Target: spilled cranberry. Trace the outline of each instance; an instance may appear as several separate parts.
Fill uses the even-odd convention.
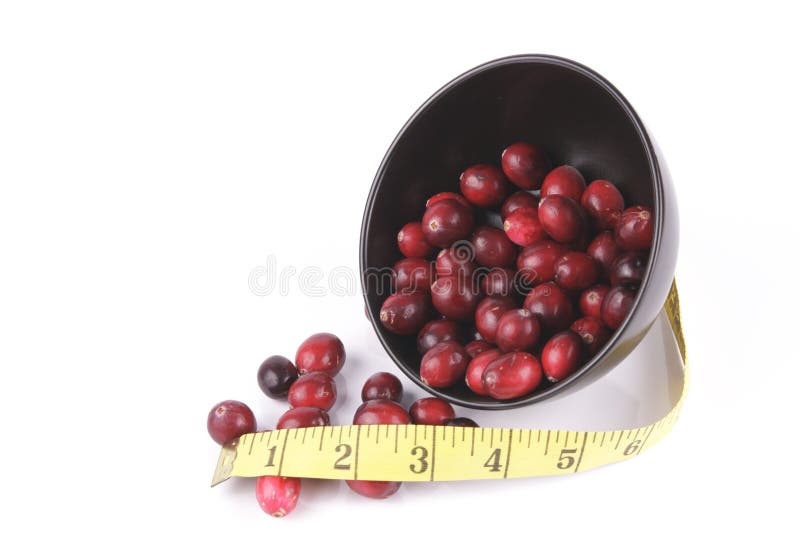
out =
[[[390,497],[398,491],[402,484],[401,482],[391,481],[381,481],[347,480],[346,483],[351,490],[358,494],[368,498],[377,499],[384,499]]]
[[[470,203],[483,208],[491,208],[499,206],[508,194],[509,184],[501,170],[491,165],[485,164],[478,164],[470,167],[463,172],[460,177],[460,185],[462,194]]]
[[[555,263],[555,282],[564,289],[579,291],[587,288],[596,282],[599,276],[599,269],[594,259],[590,256],[581,252],[567,252]]]
[[[474,317],[475,321],[475,325],[482,337],[487,341],[491,343],[495,343],[495,337],[500,318],[508,311],[517,307],[515,301],[509,297],[485,297],[477,306]]]
[[[501,211],[501,215],[504,220],[512,213],[516,210],[524,207],[536,209],[538,208],[539,199],[534,195],[526,191],[517,191],[509,196],[502,205]]]
[[[629,313],[633,306],[636,295],[635,291],[621,286],[615,286],[608,292],[603,301],[602,308],[602,320],[607,326],[613,330],[618,329]]]
[[[416,334],[429,318],[431,314],[431,300],[429,295],[419,292],[411,293],[396,293],[387,298],[382,305],[379,317],[384,327],[391,332],[401,335],[407,335]]]
[[[533,288],[525,300],[524,305],[540,321],[542,328],[548,332],[553,332],[566,329],[574,320],[574,309],[571,299],[559,286],[552,282],[548,282]]]
[[[579,335],[583,341],[586,350],[586,354],[590,357],[594,356],[605,344],[610,339],[611,333],[605,326],[601,320],[595,317],[582,317],[573,323],[570,329]]]
[[[264,360],[260,366],[257,373],[257,381],[260,388],[264,394],[273,399],[286,398],[289,388],[298,376],[298,372],[294,364],[288,359],[282,356],[276,355],[271,356]]]
[[[423,354],[439,343],[445,341],[451,341],[462,342],[462,336],[461,326],[456,322],[450,320],[441,319],[428,322],[419,332],[417,338],[417,349],[420,354]]]
[[[353,420],[353,425],[369,425],[382,424],[399,425],[412,423],[408,414],[402,406],[396,402],[388,400],[371,400],[362,404],[357,410]]]
[[[468,238],[474,227],[474,215],[472,209],[453,199],[444,199],[430,205],[426,210],[422,220],[422,227],[426,240],[433,245],[440,247],[449,247],[456,241]]]
[[[409,411],[411,420],[414,424],[435,425],[441,425],[446,421],[455,417],[453,407],[445,401],[434,397],[430,397],[417,400],[410,406]]]
[[[472,280],[461,281],[456,277],[443,277],[437,279],[431,287],[433,305],[438,312],[442,314],[445,318],[460,321],[466,321],[472,318],[481,296],[476,282]]]
[[[570,375],[578,368],[582,361],[584,348],[582,339],[578,334],[571,330],[567,330],[559,333],[550,338],[542,350],[541,359],[541,364],[545,375],[549,381],[556,382],[565,379]]]
[[[432,255],[435,249],[425,238],[420,222],[410,222],[403,226],[399,232],[397,237],[398,245],[401,253],[408,258],[426,258]]]
[[[572,243],[581,237],[585,227],[584,216],[578,204],[571,197],[553,194],[545,197],[541,200],[538,210],[539,221],[548,235],[556,241],[563,243]]]
[[[541,331],[538,319],[527,309],[522,308],[508,311],[501,316],[498,322],[496,332],[496,342],[499,348],[505,352],[532,350],[538,342]]]
[[[302,343],[295,354],[295,364],[300,374],[315,371],[323,371],[334,377],[339,372],[344,364],[346,357],[344,345],[337,336],[327,333],[319,333],[311,336]]]
[[[299,498],[301,486],[301,479],[292,477],[272,476],[262,476],[257,478],[256,487],[256,497],[259,505],[264,512],[274,517],[278,518],[283,517],[293,511]]]
[[[542,377],[542,368],[535,356],[526,352],[511,352],[500,357],[487,365],[483,374],[483,385],[488,395],[493,398],[503,400],[517,398],[532,392],[540,384]]]
[[[318,371],[302,374],[292,385],[289,390],[288,397],[290,406],[295,407],[315,407],[326,411],[330,409],[336,401],[337,395],[336,385],[332,378],[326,373]]]
[[[228,400],[219,403],[210,410],[207,420],[207,430],[214,441],[221,445],[244,434],[251,433],[256,431],[256,422],[254,414],[248,406],[238,401]]]
[[[653,226],[653,215],[650,209],[642,206],[634,206],[623,211],[615,228],[615,239],[622,249],[629,251],[637,251],[646,250],[650,248],[652,242],[654,229]]]
[[[467,367],[465,378],[465,382],[470,389],[477,394],[482,395],[487,395],[487,391],[484,387],[482,379],[485,368],[493,361],[503,356],[503,353],[498,349],[489,349],[472,358]]]
[[[617,222],[624,207],[624,200],[618,189],[611,183],[605,180],[594,180],[585,189],[580,199],[581,205],[591,218],[597,228],[603,230],[613,230]]]
[[[377,400],[390,400],[396,402],[400,402],[403,394],[403,386],[399,379],[393,374],[386,372],[378,372],[370,376],[365,382],[361,392],[362,401]]]
[[[330,418],[327,412],[317,407],[305,406],[290,409],[281,416],[276,426],[276,429],[285,429],[313,427],[330,425]]]
[[[501,155],[501,162],[504,173],[510,181],[522,189],[538,189],[542,183],[542,181],[552,167],[549,159],[545,152],[538,146],[523,142],[517,142],[506,148]]]
[[[438,344],[423,356],[420,366],[420,377],[423,382],[431,387],[442,388],[449,387],[455,384],[464,377],[469,358],[463,346],[455,342],[449,341]]]
[[[538,208],[530,207],[522,207],[517,209],[510,214],[506,218],[503,224],[503,228],[509,240],[518,245],[523,246],[527,246],[545,240],[548,236],[543,226],[539,220]]]
[[[610,287],[606,285],[595,285],[582,292],[579,299],[579,306],[580,310],[583,315],[600,319],[602,316],[602,303],[606,295],[610,289]]]
[[[586,187],[586,182],[580,171],[573,167],[568,165],[562,165],[549,172],[542,183],[541,192],[542,199],[552,195],[562,195],[570,198],[577,203],[581,203],[581,198]]]
[[[475,421],[469,418],[463,417],[448,419],[444,424],[444,426],[459,427],[465,427],[478,428],[479,426]]]
[[[517,249],[504,232],[496,228],[485,226],[481,226],[476,229],[472,237],[472,244],[474,248],[474,252],[477,263],[485,267],[505,267],[514,264],[517,254]]]

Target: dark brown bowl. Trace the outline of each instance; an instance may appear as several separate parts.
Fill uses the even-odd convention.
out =
[[[501,409],[522,406],[590,384],[622,361],[638,344],[658,316],[671,286],[677,258],[679,225],[675,195],[665,163],[638,115],[618,90],[596,72],[574,61],[546,55],[519,55],[491,61],[462,74],[435,93],[409,119],[390,146],[378,170],[367,201],[361,232],[360,261],[363,288],[369,317],[387,353],[410,379],[426,390],[453,403],[478,409]],[[415,336],[403,337],[388,332],[379,321],[380,307],[389,291],[387,278],[375,274],[390,268],[401,256],[396,246],[396,233],[406,222],[422,218],[426,199],[439,191],[458,191],[458,177],[465,168],[477,162],[499,163],[499,154],[508,144],[523,140],[544,146],[555,165],[567,163],[578,167],[588,179],[603,178],[613,182],[622,192],[628,205],[641,204],[654,207],[654,241],[646,274],[630,315],[598,354],[567,379],[518,399],[504,401],[478,396],[462,384],[441,391],[423,384],[419,376],[420,355],[416,352]]]

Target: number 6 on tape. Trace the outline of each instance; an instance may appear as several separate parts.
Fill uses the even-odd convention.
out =
[[[213,478],[212,486],[233,476],[250,477],[269,475],[348,480],[419,481],[469,480],[526,477],[579,472],[623,460],[637,455],[655,444],[673,428],[683,403],[688,385],[688,372],[677,290],[674,283],[664,307],[684,364],[684,384],[680,399],[665,417],[646,427],[604,432],[453,427],[418,425],[372,425],[319,427],[283,430],[247,434],[223,446]]]

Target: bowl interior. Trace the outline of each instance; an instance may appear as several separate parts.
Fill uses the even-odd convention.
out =
[[[362,233],[362,269],[373,274],[390,267],[401,257],[396,244],[396,233],[406,222],[421,219],[427,198],[441,191],[458,191],[458,177],[467,166],[483,162],[498,165],[501,151],[515,141],[525,141],[544,146],[554,165],[569,164],[578,168],[588,181],[599,178],[613,182],[624,195],[627,205],[640,204],[655,206],[653,177],[646,143],[628,106],[610,85],[592,71],[568,61],[544,56],[525,56],[496,61],[472,70],[446,85],[422,106],[402,129],[380,167],[367,205]],[[388,276],[364,276],[363,281],[369,314],[385,347],[404,372],[422,387],[418,373],[421,356],[417,353],[415,336],[397,336],[383,329],[378,318],[382,301],[389,293]],[[490,408],[525,404],[547,395],[547,389],[513,401],[499,401],[475,395],[463,383],[447,390],[435,390],[437,394],[463,405]]]

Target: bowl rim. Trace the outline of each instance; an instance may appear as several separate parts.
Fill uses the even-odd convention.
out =
[[[558,56],[545,54],[518,54],[490,60],[464,72],[447,82],[420,105],[399,130],[386,152],[376,172],[367,200],[362,220],[359,245],[359,263],[362,292],[369,320],[385,351],[405,375],[424,390],[437,397],[463,407],[487,410],[502,410],[522,407],[542,401],[568,390],[610,354],[610,350],[625,333],[638,309],[654,270],[654,260],[661,246],[661,236],[663,232],[664,201],[663,180],[655,148],[642,121],[632,106],[617,88],[597,72],[584,65],[573,60]],[[366,290],[366,238],[372,217],[375,200],[396,147],[411,125],[424,113],[439,100],[463,82],[491,69],[520,63],[548,64],[568,69],[586,77],[604,90],[615,100],[633,125],[644,147],[653,187],[654,233],[646,271],[629,314],[598,353],[566,379],[555,383],[544,389],[516,399],[500,400],[487,397],[485,402],[466,400],[424,384],[418,374],[409,368],[404,361],[394,353],[374,312],[371,308]]]

